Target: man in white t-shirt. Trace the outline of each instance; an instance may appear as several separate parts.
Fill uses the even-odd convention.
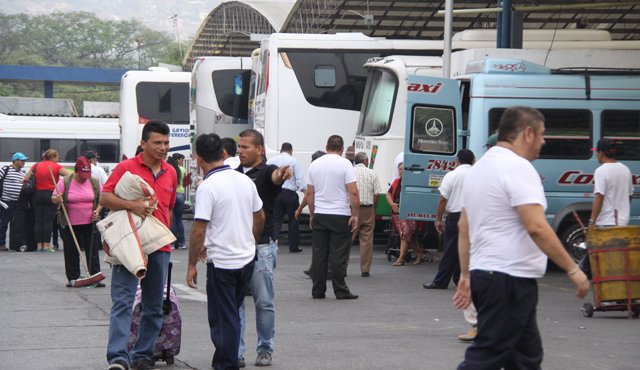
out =
[[[458,223],[463,206],[462,191],[464,180],[475,160],[475,157],[472,151],[467,149],[461,149],[457,155],[457,167],[452,171],[447,173],[444,177],[439,188],[440,196],[437,208],[435,227],[439,233],[444,233],[443,238],[443,255],[439,263],[438,271],[432,282],[423,284],[423,288],[428,289],[447,289],[451,280],[457,285],[459,279],[460,271],[458,255]],[[444,225],[442,220],[445,212],[447,215]]]
[[[612,139],[602,138],[598,142],[597,147],[592,149],[597,152],[597,158],[601,166],[597,168],[594,174],[594,199],[592,207],[592,211],[589,222],[589,226],[612,226],[616,225],[625,226],[629,224],[631,198],[634,190],[632,176],[631,172],[628,167],[616,160],[617,150],[616,143]]]
[[[223,164],[222,141],[216,134],[202,134],[196,139],[195,146],[197,164],[206,175],[197,190],[194,220],[191,230],[187,282],[190,287],[197,288],[197,272],[196,265],[199,260],[207,260],[207,277],[206,282],[208,313],[210,333],[215,350],[211,366],[216,369],[236,369],[240,366],[237,354],[240,341],[240,323],[239,308],[244,299],[254,268],[254,261],[256,254],[256,242],[261,234],[265,218],[260,197],[251,179]]]
[[[343,138],[337,135],[331,135],[327,141],[326,150],[327,154],[312,162],[309,168],[307,184],[307,198],[310,216],[310,224],[312,228],[312,253],[311,276],[313,281],[312,296],[315,300],[325,298],[327,270],[329,265],[332,272],[332,282],[334,293],[337,299],[358,299],[357,295],[351,293],[345,281],[346,272],[351,242],[351,233],[358,227],[359,207],[359,197],[355,171],[350,161],[342,157],[344,145]]]
[[[589,289],[588,279],[568,254],[545,218],[546,201],[541,179],[531,162],[537,158],[544,141],[544,118],[539,111],[526,107],[513,107],[506,110],[500,119],[498,142],[468,171],[463,188],[463,207],[459,224],[459,249],[461,273],[459,284],[453,299],[456,308],[466,308],[473,301],[478,313],[478,333],[458,369],[498,369],[502,368],[539,369],[543,355],[542,343],[536,320],[536,309],[538,296],[536,280],[544,275],[548,257],[567,273],[569,279],[577,286],[577,298],[585,297]]]

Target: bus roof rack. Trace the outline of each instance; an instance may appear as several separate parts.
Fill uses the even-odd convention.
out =
[[[578,74],[601,75],[640,75],[640,68],[610,68],[588,67],[564,67],[562,68],[552,69],[551,74]]]

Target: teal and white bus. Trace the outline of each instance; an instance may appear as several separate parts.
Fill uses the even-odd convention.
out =
[[[455,167],[455,155],[462,148],[469,148],[479,157],[486,151],[485,144],[488,138],[497,128],[501,114],[508,107],[519,105],[531,106],[541,111],[546,120],[545,145],[534,165],[542,178],[548,203],[546,214],[549,223],[557,233],[574,259],[579,260],[585,251],[577,246],[584,239],[579,225],[571,214],[575,210],[585,222],[589,217],[593,195],[593,174],[599,163],[591,149],[601,137],[612,138],[621,143],[622,149],[618,159],[632,170],[635,189],[631,210],[631,224],[640,224],[640,151],[640,69],[606,69],[572,68],[554,69],[522,59],[489,59],[475,60],[467,64],[466,73],[451,79],[409,75],[407,83],[407,102],[405,107],[406,133],[404,144],[404,174],[402,187],[401,216],[418,220],[434,220],[439,196],[438,188],[444,175]],[[639,51],[627,51],[625,55],[636,63],[640,58]]]

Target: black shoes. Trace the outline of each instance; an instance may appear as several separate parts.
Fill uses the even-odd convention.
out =
[[[426,289],[435,289],[446,290],[447,288],[448,287],[443,287],[435,285],[434,283],[425,283],[424,285],[423,283],[423,288]]]
[[[312,295],[313,299],[323,299],[327,296],[324,294],[314,294]]]
[[[339,300],[351,300],[356,299],[360,296],[350,293],[346,294],[348,295],[341,296],[337,296],[336,299]]]
[[[151,369],[155,367],[155,361],[151,359],[139,359],[141,360],[134,361],[131,365],[131,369],[142,370]]]
[[[298,253],[303,251],[303,249],[299,248],[296,249],[288,251],[291,253]]]
[[[362,272],[361,275],[363,277],[369,277],[370,275],[370,273],[368,272]]]
[[[306,276],[311,277],[311,275],[310,270],[304,270],[303,272]]]

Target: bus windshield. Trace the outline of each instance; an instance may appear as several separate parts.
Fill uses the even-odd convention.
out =
[[[140,82],[136,87],[136,96],[138,111],[139,123],[145,123],[152,119],[158,119],[170,124],[189,124],[189,83],[160,82]]]
[[[389,130],[398,87],[398,82],[396,76],[392,73],[383,69],[375,69],[370,72],[368,82],[367,91],[363,102],[360,127],[358,131],[358,135],[371,136],[379,136],[384,134]]]

